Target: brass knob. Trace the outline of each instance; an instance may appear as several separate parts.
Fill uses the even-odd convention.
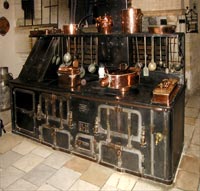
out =
[[[159,142],[161,142],[163,139],[163,134],[161,133],[156,133],[155,138],[155,145],[157,146]]]

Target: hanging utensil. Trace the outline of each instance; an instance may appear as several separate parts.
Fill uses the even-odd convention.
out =
[[[81,63],[80,74],[80,78],[83,78],[85,75],[85,70],[83,65],[84,63],[84,52],[83,48],[84,42],[83,35],[81,38]]]
[[[163,66],[162,55],[162,38],[160,36],[160,57],[159,66],[162,67]]]
[[[79,62],[77,56],[77,48],[76,41],[76,37],[74,37],[74,59],[72,64],[74,68],[75,66],[77,68],[79,66]]]
[[[68,37],[67,40],[67,52],[64,54],[63,59],[66,65],[67,66],[71,65],[71,60],[70,47],[70,37]]]
[[[171,68],[170,66],[171,69],[172,74],[175,70],[175,49],[176,41],[175,43],[176,39],[174,38],[172,38],[171,41],[173,40],[173,42],[171,44]]]
[[[183,67],[181,62],[182,58],[183,57],[179,54],[179,50],[178,47],[176,49],[177,61],[175,65],[175,69],[176,71],[180,71],[182,68]],[[176,40],[178,41],[178,39]],[[177,43],[178,46],[178,42]]]
[[[63,56],[64,52],[64,49],[63,51],[64,45],[64,38],[62,37],[60,37],[61,43],[61,62],[60,60],[61,63],[59,67],[60,68],[65,67],[66,66],[64,62],[64,54]],[[59,71],[58,74],[59,75],[60,75]]]
[[[146,40],[146,36],[144,36],[144,55],[145,65],[143,69],[143,75],[145,76],[149,76],[149,70],[147,66],[147,55],[146,50],[147,52],[146,48],[147,50]]]
[[[174,68],[173,70],[173,58],[172,45],[172,40],[170,37],[169,42],[169,60],[168,64],[169,72],[173,72]]]
[[[167,46],[168,42],[167,37],[165,39],[165,62],[163,62],[163,68],[166,68],[167,67],[168,59],[168,55],[167,57],[168,51],[168,44]]]
[[[58,50],[56,58],[56,65],[59,65],[61,60],[60,55],[60,39],[56,40],[58,41],[57,44]]]
[[[137,57],[137,61],[136,66],[140,68],[142,68],[143,64],[140,62],[139,53],[138,43],[138,39],[136,36],[136,47]]]
[[[56,56],[57,58],[56,53],[57,46],[55,46],[54,49],[54,55],[51,62],[53,63],[51,64],[55,64],[56,60]]]
[[[157,66],[156,65],[155,61],[154,60],[154,36],[152,36],[151,39],[151,61],[148,66],[149,71],[155,71]]]
[[[96,47],[95,51],[96,49],[95,60],[95,65],[98,65],[98,46],[99,48],[98,41],[98,37],[96,37],[96,42],[95,43]]]
[[[90,40],[90,54],[91,62],[89,66],[88,65],[88,70],[90,73],[94,73],[96,69],[95,64],[95,62],[93,62],[93,39],[91,35]]]
[[[163,66],[165,69],[165,73],[168,74],[169,72],[169,53],[168,49],[169,43],[168,37],[166,37],[166,63],[163,64]]]

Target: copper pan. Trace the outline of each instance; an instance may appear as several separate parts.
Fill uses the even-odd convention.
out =
[[[137,85],[139,81],[140,69],[141,68],[130,67],[129,69],[124,71],[119,71],[121,70],[114,71],[106,75],[106,77],[101,80],[100,83],[101,86],[110,88],[115,89],[119,89],[121,91],[127,91],[133,86]]]

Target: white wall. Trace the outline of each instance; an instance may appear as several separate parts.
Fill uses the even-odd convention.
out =
[[[2,16],[6,17],[10,24],[10,28],[8,32],[5,36],[1,36],[0,34],[0,67],[5,66],[9,67],[9,72],[13,73],[14,76],[17,76],[19,73],[22,67],[22,65],[20,62],[21,58],[19,56],[16,52],[15,47],[15,20],[14,15],[15,17],[14,6],[14,1],[9,1],[10,6],[9,9],[5,9],[3,8],[3,4],[4,0],[0,0],[0,16]]]
[[[23,16],[23,12],[21,9],[21,0],[16,0],[8,1],[10,5],[9,9],[5,9],[3,8],[3,4],[4,0],[0,0],[0,16],[3,16],[7,18],[10,24],[10,28],[8,32],[5,36],[0,36],[0,65],[1,67],[5,66],[9,67],[9,72],[13,74],[14,78],[18,77],[19,74],[24,64],[33,44],[34,44],[35,40],[36,39],[33,39],[29,38],[29,34],[30,30],[34,30],[30,28],[21,28],[16,26],[18,22],[19,24],[20,19],[19,18]],[[67,5],[66,0],[59,0],[60,7],[59,22],[59,28],[62,28],[63,24],[66,24],[68,21],[69,15],[68,17]]]

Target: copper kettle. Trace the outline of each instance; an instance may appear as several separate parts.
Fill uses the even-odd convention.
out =
[[[113,24],[112,17],[108,15],[105,14],[104,16],[100,16],[96,18],[96,24],[98,31],[99,32],[105,34],[110,34],[112,32],[112,28]]]

